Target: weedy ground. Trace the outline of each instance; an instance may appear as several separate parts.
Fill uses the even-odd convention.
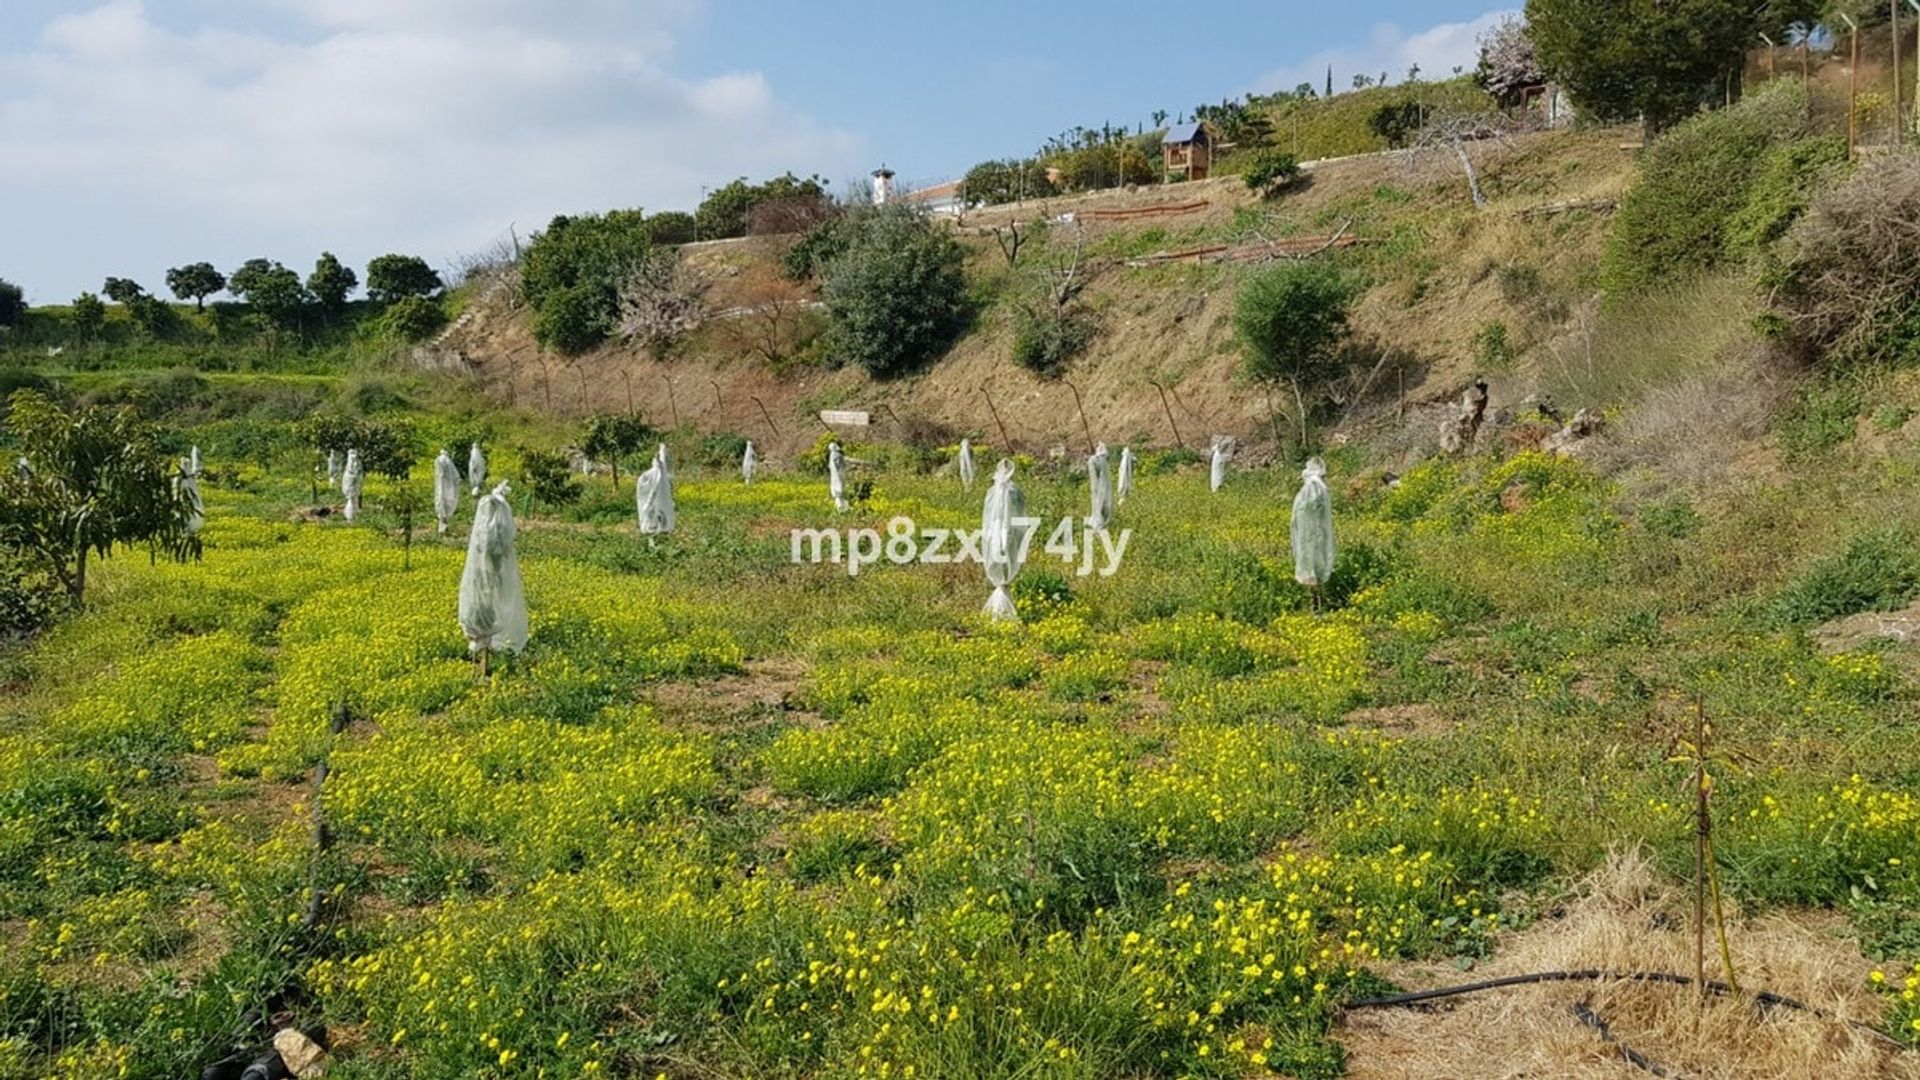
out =
[[[180,1077],[256,1038],[274,1010],[326,1023],[339,1077],[1186,1077],[1393,1075],[1393,1024],[1428,1025],[1451,1046],[1537,1054],[1605,1076],[1606,1047],[1546,992],[1414,1019],[1369,1015],[1336,1025],[1344,1000],[1476,968],[1691,964],[1650,895],[1680,889],[1693,861],[1689,768],[1677,751],[1698,699],[1714,725],[1717,847],[1742,978],[1920,1040],[1920,759],[1913,684],[1880,641],[1823,653],[1807,632],[1827,619],[1908,599],[1920,585],[1897,539],[1920,515],[1887,495],[1912,488],[1913,460],[1814,471],[1710,501],[1635,502],[1583,465],[1532,453],[1417,466],[1389,486],[1356,455],[1335,458],[1340,570],[1318,603],[1292,582],[1285,519],[1291,473],[1246,472],[1210,496],[1203,468],[1150,454],[1116,525],[1135,531],[1118,575],[1082,578],[1037,551],[1015,590],[1024,625],[988,626],[978,567],[793,566],[790,527],[977,521],[978,498],[945,473],[875,468],[871,501],[836,521],[819,477],[685,471],[677,534],[654,545],[634,534],[629,495],[600,478],[580,506],[521,518],[533,644],[480,680],[453,619],[464,532],[400,543],[377,489],[361,525],[288,519],[308,489],[243,466],[213,474],[205,560],[177,567],[126,554],[103,565],[90,607],[9,659],[0,737],[0,1077]],[[1621,1039],[1707,1075],[1788,1075],[1820,1045],[1910,1071],[1913,1059],[1723,1006],[1703,1019],[1716,1042],[1691,1043],[1684,1006],[1609,989],[1599,1004]],[[1081,511],[1081,484],[1043,469],[1025,474],[1030,507],[1048,522]],[[308,771],[324,756],[332,770],[319,802],[338,844],[314,855]],[[1712,1048],[1758,1054],[1786,1071],[1720,1070]]]

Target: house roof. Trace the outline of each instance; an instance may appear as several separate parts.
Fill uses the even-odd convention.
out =
[[[1192,122],[1171,127],[1163,139],[1163,143],[1176,145],[1193,142],[1202,130],[1202,125],[1198,122]]]
[[[903,200],[913,202],[936,202],[957,197],[961,186],[961,181],[954,181],[917,190],[902,196]]]

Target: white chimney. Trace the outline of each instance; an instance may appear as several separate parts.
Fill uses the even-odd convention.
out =
[[[877,206],[885,205],[893,200],[894,192],[894,182],[895,172],[883,166],[872,173],[873,183],[873,203]]]

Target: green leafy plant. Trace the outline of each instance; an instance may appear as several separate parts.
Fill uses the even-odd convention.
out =
[[[925,364],[945,349],[961,326],[965,313],[965,282],[962,250],[949,232],[908,207],[890,204],[850,217],[845,226],[851,231],[845,249],[827,265],[821,294],[830,320],[829,345],[841,361],[856,364],[878,378],[897,375]]]
[[[1338,366],[1340,351],[1349,331],[1349,311],[1356,294],[1356,284],[1337,268],[1323,262],[1289,261],[1258,271],[1241,286],[1232,321],[1243,346],[1249,373],[1262,381],[1293,380],[1303,383],[1319,380]]]
[[[1292,154],[1276,150],[1267,149],[1258,151],[1242,177],[1247,188],[1264,198],[1271,199],[1283,193],[1299,181],[1301,174],[1300,166]]]
[[[1098,324],[1092,314],[1076,306],[1059,308],[1049,305],[1029,306],[1018,311],[1012,350],[1013,359],[1019,365],[1044,377],[1056,376],[1091,344],[1098,332]]]

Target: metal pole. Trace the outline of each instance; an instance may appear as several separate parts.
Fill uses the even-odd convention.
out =
[[[1859,35],[1857,22],[1850,16],[1841,12],[1839,17],[1846,22],[1851,31],[1851,54],[1849,80],[1848,149],[1850,161],[1856,157],[1859,137],[1857,99],[1859,58]]]
[[[1898,145],[1902,140],[1901,133],[1903,114],[1901,75],[1901,43],[1899,21],[1899,0],[1889,0],[1891,38],[1892,42],[1893,94],[1893,144]]]
[[[1157,381],[1149,381],[1159,393],[1175,439],[1176,445],[1184,449],[1185,445],[1181,436],[1170,405],[1167,398],[1167,393],[1164,387]]]
[[[762,401],[756,397],[752,397],[751,399],[761,411],[770,428],[776,436],[779,434],[778,429],[766,407]]]

